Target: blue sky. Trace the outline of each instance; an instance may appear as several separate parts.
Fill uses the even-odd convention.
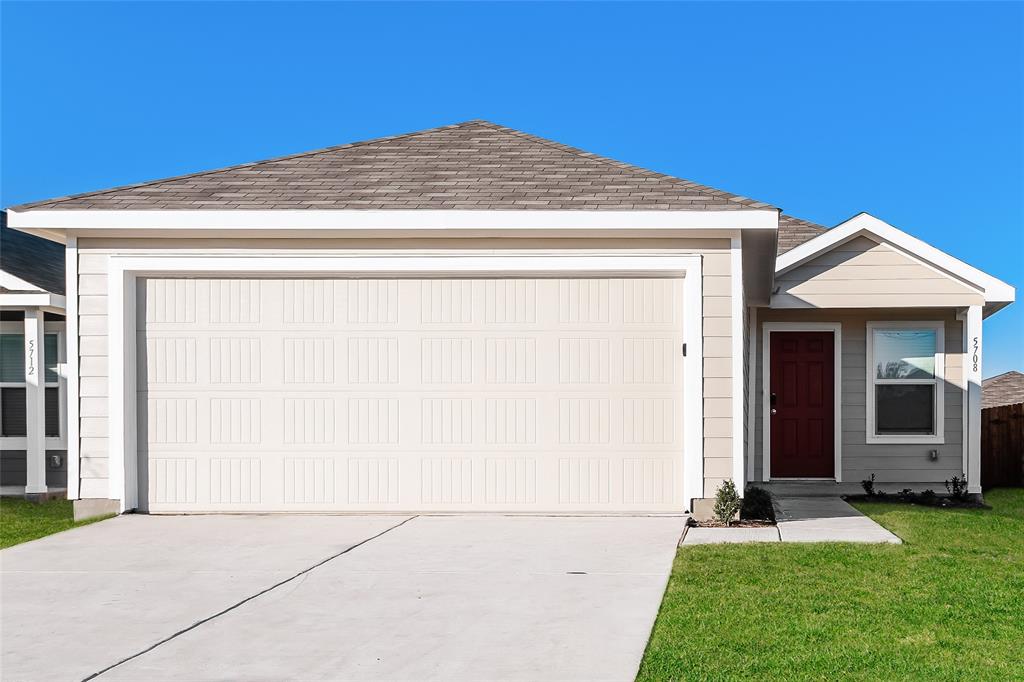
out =
[[[0,174],[3,205],[129,183],[481,117],[613,157],[773,203],[798,216],[831,226],[862,210],[875,215],[1021,288],[1024,282],[1024,5],[1018,3],[906,3],[531,4],[23,3],[1,3],[2,81]],[[986,321],[985,376],[1024,366],[1024,304],[1018,304]]]

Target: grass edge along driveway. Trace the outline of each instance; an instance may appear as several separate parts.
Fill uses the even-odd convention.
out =
[[[34,503],[18,498],[0,498],[0,550],[5,548],[66,530],[90,524],[111,517],[107,516],[75,522],[73,516],[72,502],[68,500],[51,500],[41,503]]]
[[[728,679],[761,676],[765,679],[1024,679],[1024,489],[1002,489],[985,494],[992,510],[951,510],[882,503],[858,503],[857,508],[900,536],[904,545],[805,544],[707,545],[679,549],[670,581],[638,675],[638,680]]]

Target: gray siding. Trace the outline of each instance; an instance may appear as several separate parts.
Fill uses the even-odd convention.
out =
[[[763,373],[762,332],[764,322],[839,322],[842,326],[842,375],[841,410],[842,428],[842,478],[845,483],[856,483],[874,474],[881,483],[922,483],[939,484],[933,488],[940,492],[943,480],[962,473],[963,413],[963,372],[962,323],[955,319],[954,309],[921,310],[774,310],[760,309],[758,313],[757,354],[755,433],[753,441],[756,480],[763,480]],[[866,322],[886,320],[940,320],[945,322],[945,333],[944,440],[944,444],[866,444],[867,385],[866,372]],[[934,449],[940,453],[937,461],[930,461],[929,452]]]

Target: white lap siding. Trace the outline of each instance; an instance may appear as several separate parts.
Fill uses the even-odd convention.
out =
[[[79,305],[81,498],[120,496],[110,491],[108,459],[108,417],[109,411],[107,293],[108,259],[113,254],[140,256],[176,254],[351,255],[355,253],[376,255],[457,253],[468,249],[512,254],[533,253],[540,255],[629,255],[646,254],[703,256],[704,395],[704,491],[709,497],[732,472],[732,318],[729,239],[529,239],[396,240],[334,239],[274,239],[246,240],[243,247],[238,240],[125,239],[83,238],[79,239]]]

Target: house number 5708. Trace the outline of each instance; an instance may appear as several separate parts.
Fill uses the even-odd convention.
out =
[[[975,372],[979,371],[979,354],[980,346],[979,342],[978,337],[973,337],[972,341],[973,351],[972,359],[973,365],[973,371]]]
[[[35,344],[36,343],[35,339],[31,339],[28,341],[27,352],[27,359],[28,363],[27,370],[27,375],[32,377],[35,373],[35,361],[34,363],[36,347]]]

